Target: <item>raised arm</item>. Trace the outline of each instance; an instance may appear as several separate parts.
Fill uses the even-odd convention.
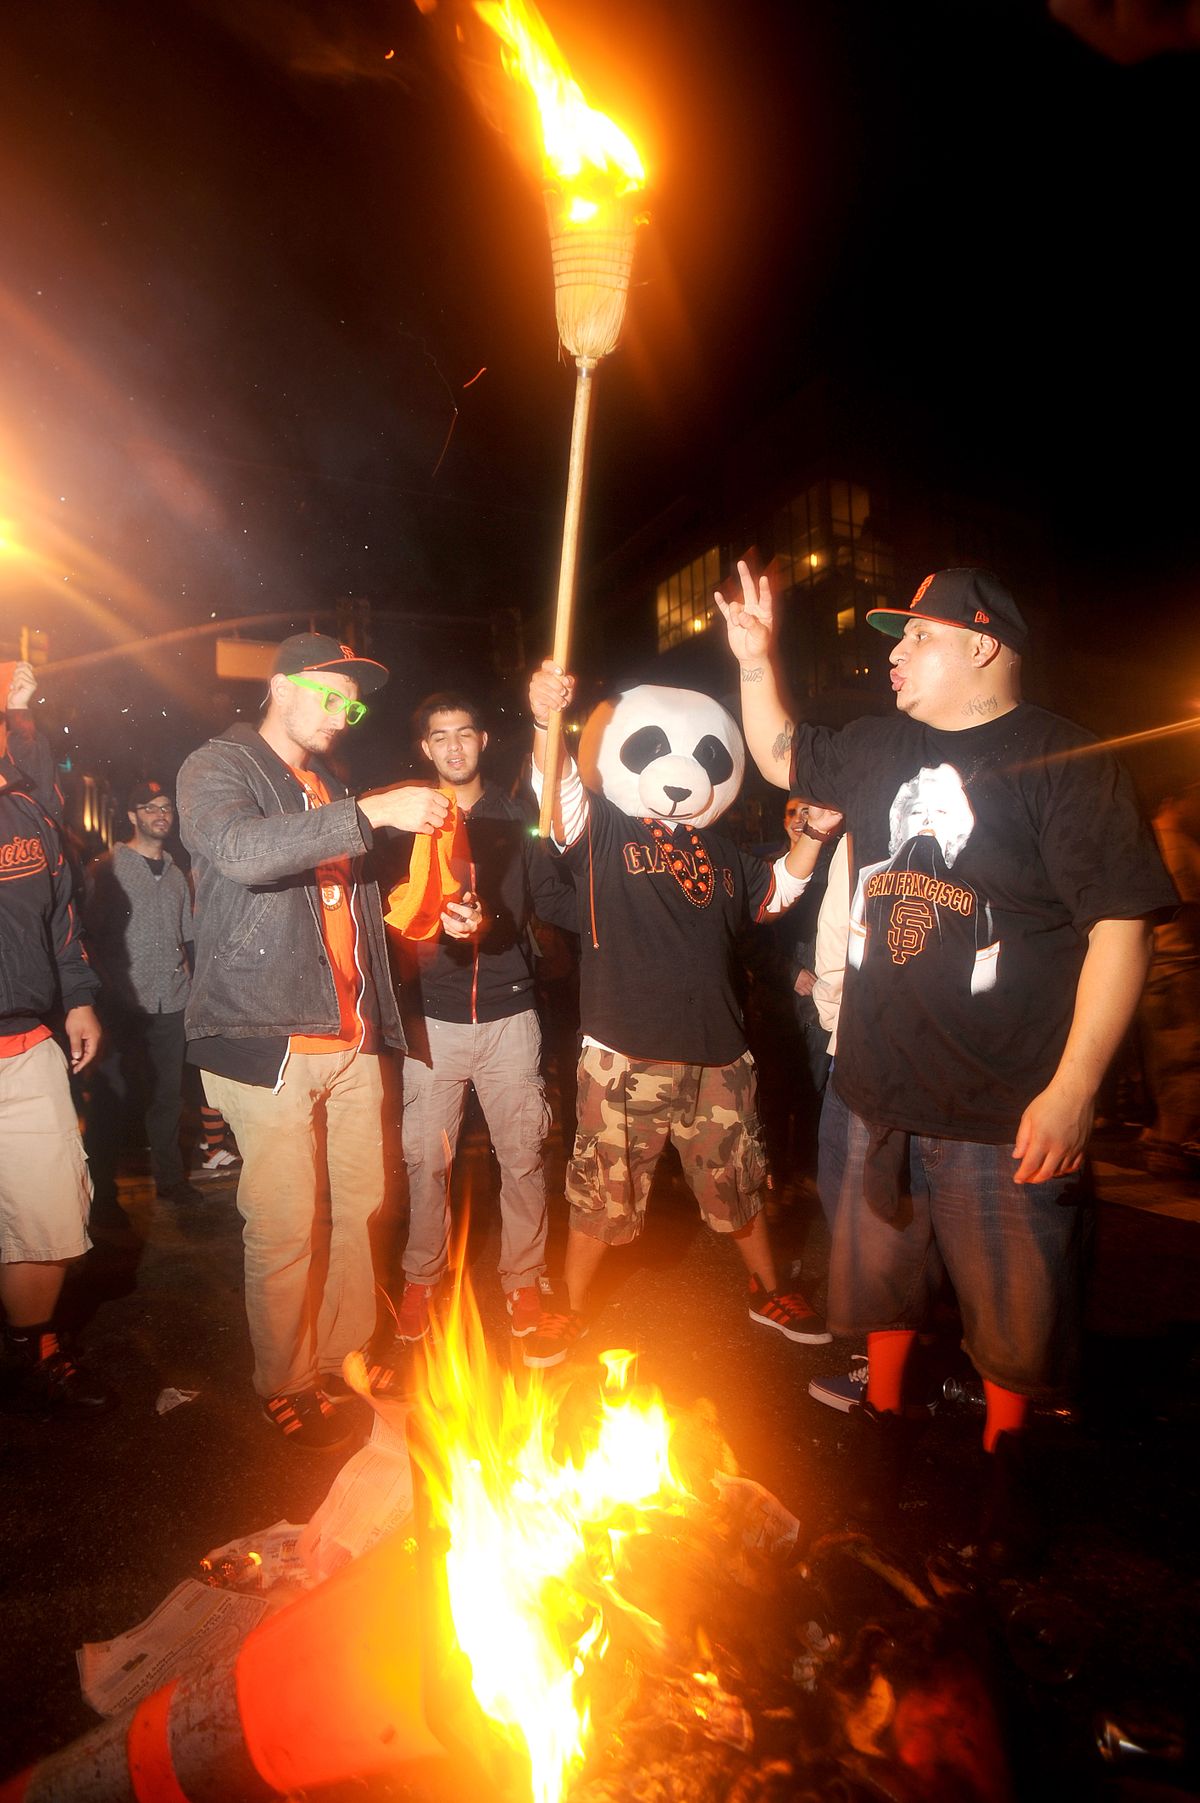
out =
[[[551,712],[565,710],[573,699],[576,683],[575,676],[564,673],[552,660],[546,659],[532,675],[529,687],[529,701],[534,727],[532,758],[535,792],[540,798],[547,739],[547,723]],[[561,846],[571,843],[579,828],[570,821],[563,820],[564,781],[573,788],[578,788],[578,773],[564,746],[559,762],[558,787],[551,826],[555,840]]]
[[[763,778],[782,789],[791,787],[791,746],[795,721],[785,701],[777,675],[774,600],[768,576],[764,575],[756,583],[746,562],[738,561],[741,595],[726,601],[719,592],[714,597],[726,623],[730,647],[739,664],[743,731],[751,754]]]

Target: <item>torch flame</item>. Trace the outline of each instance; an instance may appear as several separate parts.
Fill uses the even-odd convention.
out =
[[[613,120],[589,105],[544,20],[529,0],[476,0],[475,11],[503,42],[502,59],[507,74],[527,87],[536,105],[540,126],[543,166],[548,179],[566,192],[568,222],[581,226],[593,223],[605,200],[611,201],[646,187],[646,178],[640,155],[627,135]]]
[[[618,1612],[636,1619],[640,1635],[661,1641],[661,1629],[621,1596],[621,1544],[665,1513],[680,1513],[692,1497],[670,1462],[670,1423],[659,1393],[630,1386],[634,1354],[604,1354],[606,1373],[598,1411],[578,1430],[570,1454],[560,1448],[563,1389],[548,1388],[537,1371],[523,1389],[490,1362],[472,1297],[458,1286],[444,1324],[434,1324],[433,1342],[415,1407],[419,1431],[414,1444],[425,1470],[432,1519],[447,1534],[446,1577],[455,1635],[470,1664],[475,1697],[507,1741],[528,1758],[533,1803],[556,1803],[587,1753],[589,1692]]]

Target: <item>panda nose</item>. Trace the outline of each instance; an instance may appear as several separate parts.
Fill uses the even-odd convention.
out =
[[[689,788],[685,788],[668,785],[664,785],[663,791],[666,796],[676,803],[688,798],[693,791]]]

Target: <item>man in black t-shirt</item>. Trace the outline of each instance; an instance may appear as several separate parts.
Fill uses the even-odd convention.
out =
[[[853,848],[855,885],[834,1087],[849,1110],[846,1168],[835,1226],[828,1312],[836,1332],[867,1333],[871,1375],[855,1432],[898,1447],[904,1367],[916,1333],[925,1327],[944,1270],[958,1292],[967,1347],[983,1378],[988,1407],[984,1446],[1011,1459],[1029,1404],[1061,1397],[1077,1348],[1082,1244],[1079,1179],[1098,1084],[1135,1008],[1147,966],[1151,917],[1174,904],[1174,893],[1120,767],[1079,728],[1020,699],[1020,666],[1027,630],[1011,595],[985,570],[947,570],[926,579],[907,610],[874,609],[869,622],[898,641],[890,657],[896,716],[858,720],[839,733],[794,723],[781,697],[773,656],[773,596],[740,564],[741,596],[721,606],[740,668],[746,741],[766,779],[845,810]]]

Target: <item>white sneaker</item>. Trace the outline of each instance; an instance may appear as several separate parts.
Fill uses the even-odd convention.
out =
[[[203,1172],[214,1173],[228,1169],[239,1162],[238,1158],[232,1153],[224,1148],[218,1148],[203,1159],[198,1169]]]

